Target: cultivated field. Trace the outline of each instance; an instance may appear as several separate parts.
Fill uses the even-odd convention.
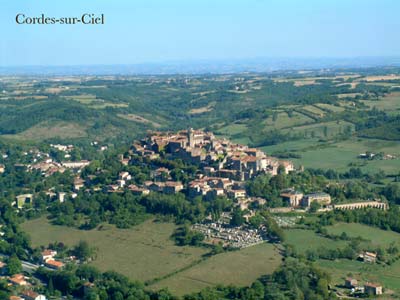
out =
[[[374,108],[385,111],[390,114],[395,115],[399,114],[400,112],[400,92],[393,92],[377,101],[371,100],[363,100],[362,102],[371,108]]]

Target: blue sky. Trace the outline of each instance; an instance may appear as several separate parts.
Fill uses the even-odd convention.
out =
[[[0,0],[0,23],[1,27],[0,52],[0,66],[30,65],[130,64],[154,62],[235,59],[242,59],[264,57],[331,57],[400,56],[400,1],[393,0],[192,0],[9,0]],[[23,13],[30,16],[38,16],[43,12],[48,16],[79,16],[85,13],[105,13],[106,24],[94,26],[82,25],[16,25],[15,20],[16,13]]]

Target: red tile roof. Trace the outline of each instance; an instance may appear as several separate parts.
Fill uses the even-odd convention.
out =
[[[60,262],[61,261],[52,260],[48,260],[46,263],[46,265],[51,267],[60,268],[64,266],[64,263]]]
[[[31,290],[27,290],[23,292],[22,291],[22,295],[34,299],[39,296],[39,294]]]

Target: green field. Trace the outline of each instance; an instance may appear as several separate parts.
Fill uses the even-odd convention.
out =
[[[382,152],[400,157],[400,141],[389,141],[373,139],[352,138],[348,140],[332,143],[320,142],[315,139],[305,139],[288,142],[277,145],[269,146],[261,148],[267,153],[272,153],[276,151],[281,151],[294,152],[301,155],[301,159],[292,159],[298,165],[303,165],[310,168],[321,168],[326,169],[330,168],[340,171],[348,170],[350,163],[355,163],[365,172],[376,172],[382,170],[389,174],[398,174],[400,167],[400,158],[392,160],[379,160],[365,161],[357,158],[359,154],[367,151],[378,152]]]
[[[340,285],[344,283],[344,278],[350,275],[357,278],[363,282],[368,281],[378,282],[384,285],[384,287],[400,293],[400,260],[389,266],[385,266],[378,264],[367,264],[359,261],[343,259],[339,259],[334,261],[324,260],[320,259],[315,262],[316,266],[320,267],[330,274],[335,285]],[[360,224],[352,223],[339,223],[332,226],[326,226],[328,232],[339,235],[344,231],[351,237],[356,237],[360,236],[368,241],[361,244],[386,247],[393,241],[400,245],[400,234],[390,231],[386,231]],[[339,240],[336,241],[319,236],[314,232],[310,230],[293,229],[285,230],[288,244],[295,245],[295,247],[300,253],[304,253],[308,249],[316,249],[322,246],[333,249],[345,246],[348,242]]]
[[[343,232],[346,232],[347,235],[351,237],[361,237],[366,240],[370,241],[372,245],[377,246],[387,247],[392,241],[400,245],[400,234],[392,231],[387,231],[361,224],[357,223],[338,223],[334,225],[325,227],[329,233],[339,235]]]
[[[299,253],[304,253],[308,250],[314,250],[320,247],[332,248],[333,249],[344,247],[347,243],[344,241],[336,241],[317,235],[314,231],[310,230],[300,229],[287,229],[285,231],[287,244],[293,245]]]
[[[365,104],[371,108],[376,108],[387,112],[390,114],[399,114],[400,112],[400,92],[394,92],[382,98],[377,101],[369,100],[367,100],[361,101]]]
[[[218,284],[242,286],[249,285],[262,275],[266,274],[270,274],[280,265],[281,257],[274,245],[265,243],[238,251],[230,252],[219,254],[191,268],[159,282],[151,287],[156,289],[168,287],[174,294],[180,295],[200,290],[213,285]]]
[[[296,126],[301,125],[312,122],[314,122],[314,120],[307,116],[303,114],[297,112],[293,112],[292,116],[290,118],[287,112],[281,112],[279,113],[278,113],[275,121],[273,121],[273,117],[269,117],[264,121],[267,130],[275,129],[279,129]]]
[[[176,247],[170,237],[176,225],[169,223],[157,223],[150,220],[131,229],[118,229],[109,225],[105,225],[106,230],[97,230],[85,231],[67,227],[58,226],[54,226],[48,223],[46,219],[42,218],[22,223],[22,228],[30,235],[34,246],[45,245],[51,242],[57,241],[61,241],[70,246],[74,245],[80,240],[84,240],[88,241],[90,245],[98,247],[98,258],[92,263],[101,270],[115,270],[133,279],[144,281],[163,276],[188,265],[201,258],[207,251],[201,248],[189,247]]]
[[[301,161],[304,165],[317,168],[331,168],[341,170],[347,169],[349,163],[353,162],[362,163],[363,161],[357,158],[358,155],[367,151],[379,152],[381,151],[387,154],[393,154],[397,156],[400,154],[400,142],[396,141],[389,141],[369,139],[358,139],[354,138],[352,139],[336,143],[327,148],[308,151],[303,152]],[[376,172],[380,170],[393,174],[397,174],[400,167],[400,159],[393,160],[385,160],[367,161],[365,166],[360,167],[362,170]]]
[[[336,136],[339,134],[343,133],[348,126],[354,132],[354,125],[350,123],[344,121],[340,121],[339,123],[331,121],[333,122],[324,122],[307,125],[299,126],[284,130],[281,132],[285,133],[298,134],[302,134],[303,136],[310,137],[314,134],[314,137],[324,138],[328,138]],[[326,128],[326,135],[325,137],[324,128]]]
[[[325,112],[316,106],[312,105],[306,105],[301,108],[313,114],[318,117],[321,116],[325,115]]]
[[[281,262],[281,257],[277,249],[272,244],[262,244],[237,251],[224,253],[202,260],[202,255],[208,253],[206,249],[195,247],[176,247],[170,237],[176,226],[171,223],[158,223],[151,220],[130,229],[117,229],[110,225],[103,225],[105,229],[86,231],[66,227],[50,225],[45,218],[41,218],[23,223],[22,227],[31,237],[33,246],[45,245],[55,241],[61,241],[70,246],[74,245],[80,240],[87,240],[89,244],[98,248],[98,256],[92,264],[103,271],[114,270],[135,280],[146,281],[158,278],[167,277],[151,285],[152,290],[167,287],[172,291],[178,294],[190,293],[218,283],[245,286],[250,284],[263,274],[271,274]]]
[[[39,141],[52,138],[84,138],[88,136],[86,131],[86,127],[75,122],[65,122],[67,121],[52,122],[44,121],[24,131],[14,135],[3,135],[3,137],[22,141],[29,140],[39,140]]]
[[[332,280],[335,285],[343,285],[345,277],[350,276],[354,277],[363,282],[367,281],[381,283],[385,289],[389,289],[400,293],[400,260],[390,266],[385,266],[374,264],[368,264],[358,261],[353,261],[342,259],[333,261],[323,260],[318,260],[315,264],[327,272],[332,276]]]
[[[247,128],[247,126],[243,124],[239,124],[233,123],[231,124],[223,127],[218,130],[218,134],[230,136],[233,135],[240,133],[246,130]]]
[[[344,108],[340,106],[337,106],[329,104],[321,103],[317,103],[319,104],[314,105],[324,110],[326,110],[334,112],[340,112],[344,111]]]

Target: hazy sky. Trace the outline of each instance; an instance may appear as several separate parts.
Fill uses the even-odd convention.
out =
[[[400,56],[400,1],[395,0],[202,0],[20,0],[0,0],[0,66],[21,65],[67,65],[90,64],[129,64],[178,60],[221,59],[235,59],[265,57],[343,57],[366,56]],[[85,13],[105,13],[106,25],[16,25],[15,20],[16,13],[23,13],[29,16],[39,16],[43,13],[50,17],[77,17]]]

